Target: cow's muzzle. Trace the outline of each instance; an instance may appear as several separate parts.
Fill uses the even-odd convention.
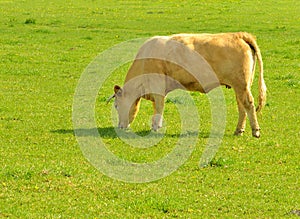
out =
[[[118,126],[118,128],[122,129],[126,129],[129,128],[129,124],[127,124],[119,123]]]

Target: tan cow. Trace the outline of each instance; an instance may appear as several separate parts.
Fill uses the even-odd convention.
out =
[[[197,91],[206,93],[220,85],[224,85],[229,88],[233,88],[235,92],[238,106],[239,116],[238,123],[235,131],[235,135],[242,135],[244,131],[246,122],[246,115],[248,115],[254,137],[260,137],[260,130],[257,118],[256,111],[260,111],[265,104],[266,98],[266,86],[263,77],[263,64],[260,50],[254,38],[251,34],[243,32],[236,33],[204,34],[178,34],[170,36],[162,36],[154,37],[147,41],[140,49],[126,76],[125,83],[123,88],[117,85],[114,86],[114,94],[110,99],[115,96],[115,108],[117,109],[119,117],[119,128],[127,128],[134,119],[139,109],[140,99],[142,97],[153,102],[154,114],[152,121],[152,129],[156,130],[162,126],[162,119],[164,104],[164,99],[168,92],[180,88],[190,91]],[[258,106],[255,111],[254,99],[251,93],[251,87],[255,70],[256,57],[260,66],[259,79],[259,89]]]

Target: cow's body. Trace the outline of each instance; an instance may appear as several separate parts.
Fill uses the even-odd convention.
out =
[[[161,127],[164,104],[164,99],[167,93],[182,86],[189,91],[197,91],[205,93],[220,85],[225,85],[234,89],[238,105],[239,115],[238,123],[235,134],[240,136],[244,131],[246,120],[246,115],[248,115],[250,122],[253,136],[258,137],[260,136],[253,97],[251,93],[251,89],[255,68],[255,61],[257,57],[260,68],[259,81],[259,101],[257,111],[261,110],[265,102],[266,96],[266,87],[263,78],[263,65],[260,51],[254,38],[248,33],[241,32],[239,33],[207,34],[179,34],[166,37],[154,37],[147,41],[140,49],[134,61],[127,74],[124,87],[115,86],[115,102],[119,115],[119,128],[127,128],[133,120],[138,110],[140,97],[153,101],[154,113],[152,128],[156,130]],[[145,81],[137,80],[126,87],[125,85],[139,76],[144,75],[149,75],[154,73],[163,76],[161,80]],[[135,96],[129,105],[128,102],[131,96]],[[196,61],[194,52],[200,56]],[[150,91],[154,85],[156,92]],[[168,78],[174,79],[178,84]]]

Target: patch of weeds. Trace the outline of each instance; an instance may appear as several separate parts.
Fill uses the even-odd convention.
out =
[[[33,176],[34,175],[33,171],[28,171],[14,170],[10,170],[6,172],[5,175],[7,179],[12,179],[16,180],[21,179],[30,180]]]
[[[214,159],[210,161],[209,166],[214,167],[218,167],[227,168],[229,165],[234,163],[231,159],[221,158],[217,158],[219,159],[214,158]]]
[[[69,166],[65,166],[65,164],[61,164],[56,168],[58,169],[54,170],[55,175],[60,176],[66,177],[69,178],[73,177],[75,175],[74,170],[75,169],[71,169],[73,168]]]
[[[285,81],[286,80],[290,80],[294,78],[295,77],[291,74],[288,74],[284,75],[279,75],[275,77],[275,80]]]
[[[65,177],[69,178],[73,176],[74,175],[73,171],[67,168],[63,168],[65,169],[60,170],[60,174]]]
[[[291,79],[292,80],[289,80],[286,82],[287,86],[295,88],[297,88],[299,84],[299,81]]]
[[[83,29],[90,29],[95,28],[91,25],[87,24],[82,24],[84,25],[79,25],[78,28]]]
[[[67,171],[63,171],[62,174],[64,176],[70,178],[68,177],[72,177],[72,173]]]
[[[275,77],[275,80],[281,81],[285,83],[288,87],[297,88],[299,86],[299,82],[292,73],[288,73],[290,74],[283,75],[279,75]]]
[[[284,31],[287,30],[287,27],[283,25],[277,25],[275,29],[278,30]]]
[[[166,103],[170,103],[184,105],[191,105],[193,103],[190,99],[183,97],[168,97],[166,101]]]
[[[150,203],[148,203],[151,208],[159,211],[164,213],[168,213],[170,210],[170,200],[168,199],[159,200],[151,198],[151,199],[147,201]]]
[[[0,117],[0,120],[3,120],[8,122],[9,121],[23,121],[19,118],[15,117]]]
[[[36,24],[36,20],[32,18],[27,18],[29,19],[26,19],[24,23],[27,24]]]
[[[49,30],[45,29],[39,29],[35,31],[37,32],[36,33],[48,34],[53,33]]]
[[[86,36],[88,37],[83,37],[82,39],[86,40],[90,40],[94,39],[90,36]]]

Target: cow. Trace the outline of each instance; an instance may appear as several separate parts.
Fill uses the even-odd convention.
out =
[[[266,102],[266,86],[263,76],[263,63],[261,53],[254,36],[245,32],[238,32],[236,33],[200,34],[177,34],[169,36],[160,36],[152,37],[141,46],[126,76],[123,88],[115,84],[113,94],[108,100],[115,98],[114,105],[118,113],[119,121],[118,128],[128,128],[138,113],[141,97],[153,102],[154,114],[152,118],[152,129],[155,131],[162,127],[162,118],[164,106],[164,100],[167,94],[173,90],[178,89],[185,89],[189,91],[197,91],[202,93],[206,93],[221,85],[234,89],[239,113],[238,121],[234,135],[242,135],[245,130],[246,118],[248,115],[252,131],[252,135],[258,139],[260,136],[260,128],[257,119],[257,114],[264,106]],[[259,66],[259,74],[258,85],[259,91],[257,108],[255,110],[254,99],[251,92],[251,88],[254,76],[256,61],[257,59]]]

